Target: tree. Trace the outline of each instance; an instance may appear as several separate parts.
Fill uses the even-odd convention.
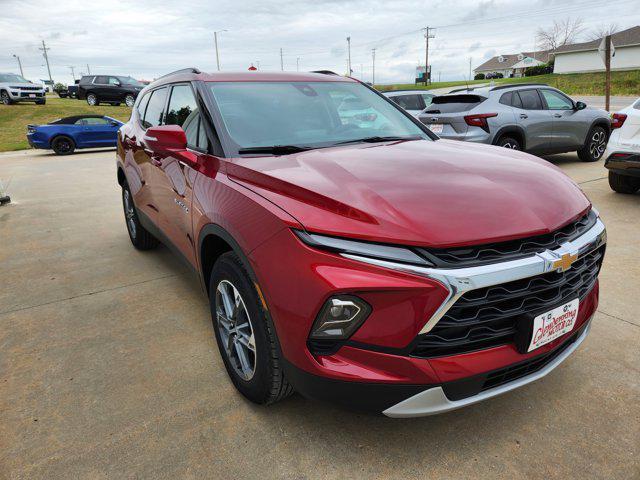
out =
[[[571,19],[570,17],[560,21],[554,21],[553,25],[545,29],[541,27],[537,30],[536,36],[538,44],[545,50],[554,50],[563,45],[574,43],[576,39],[584,30],[583,20],[580,18]]]
[[[589,32],[587,36],[588,36],[589,40],[600,40],[608,35],[612,35],[619,30],[618,24],[614,23],[607,24],[609,25],[601,24],[594,28]]]

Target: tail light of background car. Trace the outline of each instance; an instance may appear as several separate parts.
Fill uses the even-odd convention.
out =
[[[614,129],[621,128],[627,118],[627,114],[618,113],[615,113],[611,114],[611,128]]]
[[[482,114],[468,115],[463,117],[467,125],[480,127],[488,133],[489,133],[489,128],[487,118],[496,117],[499,113],[488,113]]]

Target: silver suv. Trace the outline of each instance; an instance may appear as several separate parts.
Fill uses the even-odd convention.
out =
[[[8,105],[17,102],[34,102],[37,104],[46,104],[46,99],[44,86],[34,84],[28,80],[19,75],[11,73],[0,73],[0,98],[3,104]]]
[[[431,105],[417,117],[434,132],[443,138],[491,144],[538,154],[547,154],[577,151],[580,159],[589,162],[602,159],[611,129],[609,114],[605,110],[589,108],[582,102],[575,102],[563,92],[543,84],[521,84],[456,90],[445,95],[433,97]]]

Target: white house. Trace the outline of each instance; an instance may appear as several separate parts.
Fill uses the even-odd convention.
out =
[[[554,73],[566,74],[571,73],[605,71],[604,63],[598,51],[601,39],[592,41],[561,46],[553,52],[555,58],[554,67]],[[631,70],[640,69],[640,25],[612,35],[612,42],[615,48],[615,55],[611,60],[611,70]]]
[[[535,52],[523,52],[516,54],[497,55],[474,69],[474,75],[480,73],[486,74],[491,73],[501,73],[505,78],[512,77],[519,77],[524,75],[524,70],[529,67],[540,65],[547,63],[549,59],[549,51],[539,51]]]

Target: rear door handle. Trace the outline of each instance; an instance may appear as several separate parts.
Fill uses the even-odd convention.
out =
[[[528,117],[528,115],[523,113],[521,115],[520,113],[520,118],[523,119],[527,119]]]

